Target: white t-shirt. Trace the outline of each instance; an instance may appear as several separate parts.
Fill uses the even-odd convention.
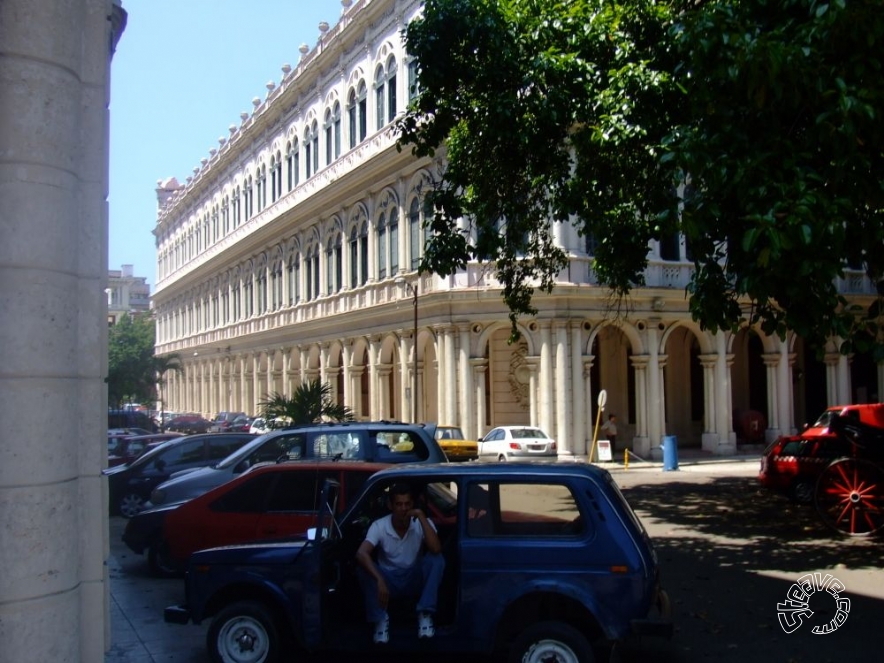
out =
[[[378,552],[378,565],[387,570],[407,569],[413,566],[418,558],[424,538],[423,528],[419,520],[414,518],[410,521],[408,529],[403,537],[399,537],[392,524],[392,515],[388,515],[372,522],[365,539],[370,542]],[[428,521],[435,531],[435,526],[432,521]]]

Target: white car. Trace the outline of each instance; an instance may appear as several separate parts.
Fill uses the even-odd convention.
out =
[[[286,418],[277,418],[273,419],[268,422],[264,417],[258,417],[253,420],[248,433],[257,434],[263,434],[286,426],[291,424],[291,420]]]
[[[557,458],[557,446],[555,441],[539,428],[528,426],[501,426],[493,429],[479,441],[479,454],[481,458],[495,459],[499,461],[539,459],[551,460]]]

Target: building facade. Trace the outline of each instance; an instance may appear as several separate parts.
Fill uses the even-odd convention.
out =
[[[652,242],[645,286],[613,306],[608,289],[598,285],[592,270],[593,244],[568,224],[557,224],[554,236],[570,258],[552,293],[535,295],[536,316],[519,321],[520,341],[510,344],[510,326],[497,283],[487,265],[475,263],[447,278],[417,273],[424,237],[425,196],[443,163],[398,151],[392,123],[407,107],[415,70],[404,49],[402,31],[421,9],[417,0],[345,0],[337,25],[320,24],[316,46],[301,45],[297,66],[283,65],[281,80],[228,130],[183,184],[172,178],[158,184],[156,320],[158,353],[179,353],[184,373],[166,376],[169,408],[211,415],[220,410],[255,411],[270,393],[290,394],[301,381],[319,378],[361,419],[412,419],[460,425],[474,439],[499,424],[537,424],[556,439],[561,457],[585,457],[594,433],[601,389],[607,394],[606,414],[617,413],[620,439],[638,456],[654,456],[666,435],[715,454],[732,453],[740,443],[760,443],[795,429],[831,403],[877,400],[882,368],[865,357],[841,356],[833,343],[821,360],[792,333],[782,340],[751,328],[712,334],[692,322],[685,293],[692,269],[681,237]],[[848,272],[838,288],[859,303],[871,302],[875,292],[862,272]]]
[[[127,18],[118,0],[1,0],[0,5],[0,259],[0,338],[0,415],[5,423],[0,449],[0,654],[2,661],[102,661],[109,645],[108,538],[106,479],[100,473],[106,462],[107,332],[108,138],[111,58]]]
[[[120,270],[108,270],[107,302],[108,306],[108,325],[113,327],[123,315],[148,312],[150,308],[150,286],[147,282],[145,277],[134,276],[134,270],[132,265],[122,265]]]

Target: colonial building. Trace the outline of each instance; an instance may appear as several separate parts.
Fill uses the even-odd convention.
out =
[[[178,353],[184,360],[184,373],[168,376],[168,406],[179,411],[255,410],[270,392],[288,394],[303,380],[320,378],[362,419],[412,419],[457,424],[476,439],[498,424],[536,424],[556,438],[561,457],[585,457],[593,435],[600,390],[607,392],[606,413],[617,413],[621,439],[638,455],[654,455],[665,435],[715,454],[732,453],[739,443],[759,443],[795,429],[830,403],[877,399],[882,371],[865,358],[839,356],[833,344],[821,362],[791,333],[783,340],[746,327],[737,333],[707,333],[691,320],[685,293],[692,267],[680,237],[651,243],[647,285],[616,308],[592,270],[593,245],[566,223],[555,227],[556,239],[571,259],[550,295],[536,295],[537,316],[520,320],[521,340],[509,345],[510,325],[489,265],[476,263],[448,278],[417,274],[424,238],[425,195],[442,163],[397,151],[391,124],[407,105],[415,71],[403,47],[402,30],[421,8],[417,0],[345,0],[337,25],[320,24],[317,44],[301,46],[298,64],[283,66],[281,79],[224,133],[184,184],[172,179],[160,183],[157,226],[158,278],[154,299],[158,353]],[[840,290],[862,303],[872,300],[873,288],[859,270],[837,283]]]
[[[122,265],[121,270],[108,270],[108,285],[107,289],[108,301],[108,325],[113,327],[123,315],[146,312],[150,311],[150,286],[147,282],[145,277],[134,276],[133,265]]]

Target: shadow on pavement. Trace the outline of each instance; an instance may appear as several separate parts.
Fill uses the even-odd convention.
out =
[[[622,491],[653,534],[664,586],[672,599],[675,634],[671,642],[649,641],[623,651],[624,661],[655,659],[659,661],[780,661],[790,663],[859,660],[876,660],[880,654],[880,619],[884,612],[884,601],[873,596],[884,596],[884,574],[880,572],[881,540],[847,539],[827,529],[818,519],[813,507],[798,505],[758,487],[755,478],[720,477],[701,485],[676,482],[636,486]],[[813,615],[792,633],[785,633],[778,620],[777,605],[787,600],[787,592],[800,576],[810,572],[828,573],[844,583],[850,604],[849,615],[840,628],[829,634],[813,634],[812,627],[829,623],[837,612],[835,597],[819,590],[808,599]]]

